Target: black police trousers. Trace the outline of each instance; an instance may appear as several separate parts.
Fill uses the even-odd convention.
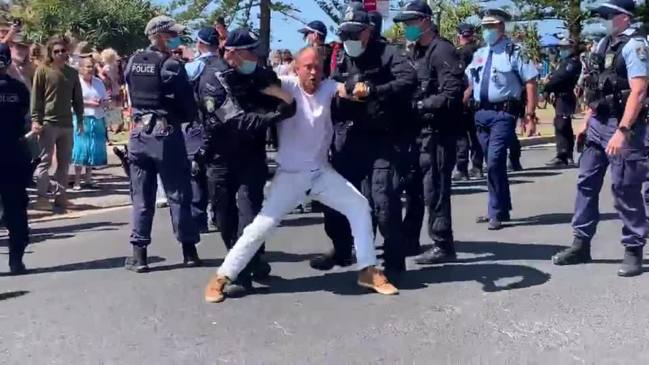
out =
[[[509,146],[509,160],[512,165],[516,165],[520,163],[520,161],[522,150],[521,144],[515,129],[514,128],[513,134],[510,145]]]
[[[471,161],[472,167],[475,168],[482,169],[483,167],[484,156],[477,134],[475,125],[474,114],[471,110],[465,109],[462,114],[463,123],[463,130],[457,138],[457,163],[456,167],[459,172],[468,172],[469,161]]]
[[[384,265],[386,269],[405,270],[405,253],[402,243],[401,223],[400,178],[398,166],[398,156],[392,136],[381,134],[371,134],[354,131],[346,136],[346,140],[339,150],[334,153],[332,163],[333,167],[344,177],[365,195],[371,205],[373,217],[384,240]],[[325,211],[325,231],[332,240],[337,258],[347,258],[351,256],[353,241],[348,221],[343,215],[327,207]]]
[[[453,240],[451,209],[452,174],[456,161],[456,135],[449,132],[428,131],[424,130],[419,139],[420,150],[419,167],[419,177],[422,182],[424,201],[428,211],[427,231],[433,243],[443,248],[453,244]]]
[[[572,97],[571,96],[557,98],[555,105],[556,115],[555,113],[554,123],[556,143],[557,157],[565,161],[566,160],[573,157],[573,154],[575,142],[574,132],[572,126],[572,115],[576,107],[576,100]]]
[[[29,199],[26,190],[26,186],[18,184],[4,183],[0,183],[0,197],[2,201],[4,212],[3,217],[7,228],[9,232],[9,253],[11,262],[20,262],[24,253],[26,247],[29,242],[29,237],[28,218],[27,211]]]
[[[417,254],[420,249],[420,238],[425,210],[422,182],[419,165],[420,147],[415,137],[404,143],[400,149],[400,155],[403,156],[399,161],[400,167],[399,167],[402,185],[400,189],[403,193],[405,200],[404,214],[402,222],[402,235],[404,240],[404,244],[407,254]]]
[[[207,228],[207,223],[208,219],[207,215],[208,197],[207,178],[205,170],[201,169],[198,174],[191,178],[192,199],[191,210],[191,214],[196,226],[199,230]]]
[[[264,197],[264,187],[268,177],[268,168],[264,156],[257,159],[222,162],[212,162],[207,164],[207,182],[209,194],[209,200],[215,215],[214,220],[227,249],[231,249],[242,234],[245,227],[250,224],[261,209]],[[241,277],[251,274],[254,267],[258,265],[260,256],[265,248],[261,248],[242,272]]]

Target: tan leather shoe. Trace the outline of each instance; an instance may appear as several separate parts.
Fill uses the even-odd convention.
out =
[[[205,290],[205,301],[209,303],[217,303],[222,302],[225,298],[224,290],[226,285],[231,281],[227,277],[219,275],[214,275],[210,280]]]
[[[389,282],[387,278],[381,270],[373,266],[371,266],[366,268],[359,272],[358,279],[358,285],[362,287],[370,289],[384,295],[393,295],[398,294],[398,289],[393,285]]]

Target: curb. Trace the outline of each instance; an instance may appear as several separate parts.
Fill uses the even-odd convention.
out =
[[[30,219],[28,223],[44,223],[63,220],[76,219],[81,218],[87,216],[99,214],[119,210],[131,206],[131,203],[125,203],[121,204],[117,204],[112,206],[99,208],[95,209],[91,209],[80,211],[75,211],[63,214],[53,215],[35,219]]]
[[[543,144],[554,143],[555,141],[555,136],[537,136],[535,137],[531,137],[519,138],[520,143],[522,147],[526,147],[539,145]]]

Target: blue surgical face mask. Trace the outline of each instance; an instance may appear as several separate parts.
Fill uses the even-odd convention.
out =
[[[166,45],[169,50],[172,50],[177,48],[182,45],[182,42],[180,37],[172,37],[174,38],[170,38],[166,41]]]
[[[358,57],[364,53],[365,49],[362,44],[362,41],[358,40],[347,40],[343,42],[343,46],[346,53],[348,55],[353,58]]]
[[[499,37],[498,30],[494,29],[483,29],[483,30],[482,34],[483,38],[488,45],[492,46],[498,41]]]
[[[420,27],[416,25],[408,25],[407,27],[406,25],[404,32],[404,36],[407,41],[414,42],[418,40],[421,37],[423,33]]]
[[[248,60],[243,60],[242,64],[241,65],[237,67],[237,71],[242,74],[246,75],[250,75],[251,74],[255,71],[257,66],[257,62]]]

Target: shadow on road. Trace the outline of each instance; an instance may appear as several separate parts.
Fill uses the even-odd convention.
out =
[[[521,219],[514,219],[511,223],[505,224],[510,227],[521,226],[550,225],[563,224],[567,224],[571,223],[573,217],[573,213],[552,213],[550,214],[543,214],[535,216],[525,218]],[[604,213],[600,215],[600,221],[614,220],[619,219],[619,216],[615,213]]]
[[[544,284],[550,279],[551,275],[529,266],[492,263],[494,264],[455,265],[447,265],[424,268],[417,270],[408,271],[402,274],[397,284],[400,290],[411,290],[424,288],[430,284],[437,284],[454,282],[475,281],[482,284],[482,290],[486,292],[493,292],[525,288]],[[356,286],[357,273],[353,271],[329,273],[320,276],[289,279],[273,276],[269,280],[269,288],[256,291],[257,294],[300,293],[305,292],[327,291],[340,295],[359,295],[371,293],[367,290]],[[503,280],[509,283],[498,283]]]
[[[31,243],[39,243],[44,241],[65,239],[73,237],[79,233],[88,232],[115,231],[120,227],[125,225],[128,223],[104,222],[90,222],[88,223],[76,224],[53,227],[33,228],[30,233],[30,239]],[[0,245],[0,246],[8,244],[3,241]]]
[[[288,263],[301,262],[309,260],[320,254],[312,253],[314,254],[297,254],[288,252],[274,251],[267,251],[263,256],[269,263],[278,262],[284,262]]]
[[[550,260],[553,255],[567,247],[567,246],[539,244],[528,244],[510,243],[473,241],[471,242],[456,242],[456,250],[461,253],[468,253],[478,255],[478,257],[464,258],[457,259],[457,263],[470,263],[488,261],[536,260],[543,261]]]
[[[94,260],[85,262],[73,263],[56,266],[30,269],[28,271],[28,275],[35,274],[78,271],[93,270],[111,269],[124,267],[126,257],[120,256],[122,257],[116,257]],[[165,259],[157,256],[148,257],[149,264],[165,261]],[[7,276],[8,274],[0,274],[0,276]]]
[[[0,301],[11,299],[22,296],[29,293],[29,291],[21,290],[19,291],[12,291],[8,292],[0,293]]]
[[[529,178],[544,177],[560,175],[561,173],[562,172],[557,172],[543,171],[526,170],[518,172],[513,172],[509,173],[509,176],[513,178],[524,177]]]

